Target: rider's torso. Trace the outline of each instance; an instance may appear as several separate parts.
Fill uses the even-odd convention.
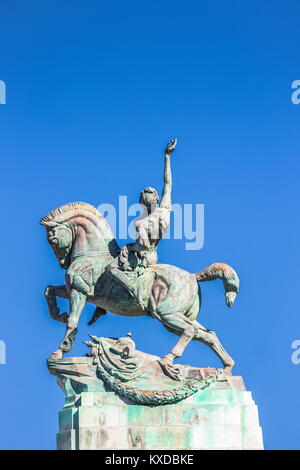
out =
[[[138,219],[135,223],[136,228],[138,234],[142,234],[137,240],[138,245],[146,245],[145,249],[142,253],[145,258],[147,265],[152,265],[157,264],[158,259],[157,252],[157,247],[158,243],[163,236],[167,230],[170,222],[170,211],[165,208],[158,207],[150,214],[145,217]]]

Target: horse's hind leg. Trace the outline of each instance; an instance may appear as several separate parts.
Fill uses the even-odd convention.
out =
[[[166,374],[172,378],[178,380],[179,369],[173,365],[173,360],[181,356],[187,346],[194,337],[198,329],[197,322],[191,320],[187,318],[184,314],[180,313],[174,313],[172,314],[162,314],[160,319],[163,325],[169,330],[181,336],[178,341],[171,351],[159,361],[161,366]]]
[[[218,338],[215,332],[207,329],[199,323],[195,322],[198,328],[196,333],[193,339],[203,343],[209,346],[220,358],[224,366],[224,371],[229,374],[231,374],[234,365],[234,361],[224,348]]]

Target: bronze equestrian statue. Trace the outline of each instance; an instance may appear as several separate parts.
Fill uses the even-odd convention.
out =
[[[170,157],[176,146],[176,140],[171,140],[167,146],[165,153],[164,188],[161,202],[159,203],[157,191],[153,188],[148,187],[141,193],[140,202],[144,207],[144,215],[136,221],[137,241],[133,244],[129,244],[120,249],[106,220],[96,208],[84,202],[76,202],[67,204],[55,209],[42,218],[40,223],[46,227],[47,237],[61,267],[66,270],[66,284],[59,286],[47,286],[45,295],[52,318],[66,324],[66,332],[63,341],[51,357],[60,359],[65,352],[70,351],[77,332],[77,325],[86,301],[97,306],[89,325],[93,323],[107,311],[120,315],[133,317],[147,315],[157,319],[171,332],[179,336],[177,344],[159,362],[164,372],[173,379],[178,380],[179,369],[173,363],[174,359],[180,357],[191,340],[199,341],[211,347],[223,362],[225,372],[230,374],[235,362],[224,349],[215,332],[207,329],[196,320],[200,309],[201,293],[198,283],[218,279],[222,280],[225,290],[225,300],[229,308],[233,306],[239,287],[239,280],[235,271],[225,263],[215,263],[195,274],[190,273],[175,266],[164,264],[157,264],[157,245],[169,226],[170,221],[172,178],[171,174]],[[69,299],[69,314],[60,312],[56,301],[57,297]]]

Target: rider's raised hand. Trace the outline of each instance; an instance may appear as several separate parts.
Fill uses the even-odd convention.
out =
[[[169,155],[174,151],[177,144],[177,139],[171,139],[168,143],[166,148],[165,153]]]

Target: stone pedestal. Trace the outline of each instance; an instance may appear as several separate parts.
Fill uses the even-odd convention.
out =
[[[136,404],[112,391],[101,381],[95,381],[94,371],[89,358],[70,358],[62,360],[60,371],[54,370],[59,382],[66,394],[65,406],[59,414],[59,432],[57,436],[57,449],[62,450],[92,450],[125,449],[130,450],[145,449],[184,450],[199,449],[263,449],[262,431],[259,424],[258,411],[250,392],[246,391],[241,377],[229,377],[228,379],[211,383],[208,388],[198,391],[189,397],[175,403],[156,406]],[[73,372],[69,377],[71,363]]]

